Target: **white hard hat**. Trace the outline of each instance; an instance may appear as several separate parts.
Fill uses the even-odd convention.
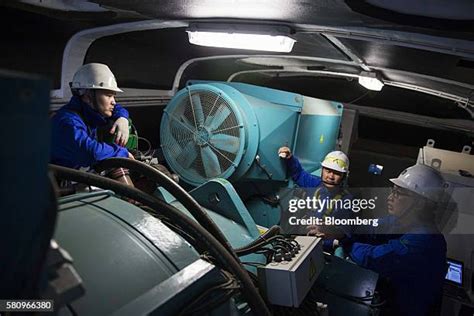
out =
[[[441,174],[434,168],[421,164],[416,164],[416,165],[409,167],[400,173],[400,175],[396,178],[390,179],[391,182],[400,187],[408,190],[424,197],[428,199],[437,202],[444,188],[445,182]]]
[[[323,167],[341,172],[347,173],[349,169],[349,160],[345,153],[341,151],[333,151],[329,153],[328,153],[321,164]]]
[[[109,90],[119,92],[124,92],[118,88],[117,83],[115,77],[107,65],[99,63],[90,63],[82,66],[77,70],[70,85],[70,89],[98,89]]]

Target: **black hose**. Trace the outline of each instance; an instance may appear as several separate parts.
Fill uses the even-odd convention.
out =
[[[142,162],[126,158],[109,158],[98,163],[94,168],[98,171],[102,171],[111,168],[123,167],[140,173],[161,186],[172,194],[191,214],[198,222],[202,226],[216,238],[224,247],[228,249],[231,254],[235,256],[235,254],[232,247],[216,224],[202,208],[200,204],[187,192],[178,184],[160,171]]]
[[[270,238],[275,236],[279,234],[281,229],[279,225],[275,225],[270,228],[263,234],[258,237],[258,238],[246,245],[242,247],[234,249],[237,255],[241,255],[238,253],[246,250],[250,248],[254,249],[253,248],[260,245],[260,244],[265,242]]]
[[[50,165],[50,170],[54,172],[58,177],[68,180],[84,183],[105,189],[109,189],[121,195],[139,202],[151,208],[156,212],[170,219],[174,224],[178,225],[202,244],[205,244],[208,251],[220,264],[222,268],[229,269],[240,282],[243,295],[252,310],[258,315],[271,315],[265,303],[245,269],[237,259],[211,234],[193,220],[174,207],[133,187],[122,184],[116,181],[93,174],[55,165]],[[189,238],[185,234],[183,237],[189,242],[193,244],[195,241]]]
[[[239,257],[247,255],[253,253],[258,250],[263,248],[266,245],[271,243],[280,238],[282,237],[277,235],[272,237],[271,237],[268,239],[250,247],[244,248],[240,248],[236,250],[236,252]]]

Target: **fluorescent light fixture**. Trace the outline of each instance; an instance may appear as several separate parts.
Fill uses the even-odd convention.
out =
[[[258,29],[254,26],[251,27],[240,25],[227,26],[223,25],[219,26],[213,25],[211,26],[207,25],[198,27],[194,26],[187,30],[189,41],[192,44],[203,46],[241,49],[252,50],[280,52],[288,53],[292,50],[295,40],[276,29],[269,26],[259,27]]]
[[[380,91],[384,85],[384,84],[378,77],[376,73],[370,72],[362,72],[359,76],[358,80],[359,84],[363,86],[367,89],[375,91]]]

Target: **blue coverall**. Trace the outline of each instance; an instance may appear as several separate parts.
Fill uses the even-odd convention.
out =
[[[447,271],[446,260],[446,242],[443,235],[431,225],[423,224],[416,224],[404,229],[405,233],[397,235],[385,234],[391,231],[400,232],[401,228],[398,219],[392,216],[387,216],[379,221],[378,231],[382,230],[384,234],[372,235],[373,242],[367,243],[354,242],[349,252],[349,256],[355,263],[378,273],[389,281],[389,293],[385,293],[391,298],[389,304],[391,315],[418,316],[427,315],[431,307],[441,300],[443,282]],[[387,229],[388,224],[392,226]]]
[[[81,101],[79,97],[73,96],[68,103],[58,110],[52,119],[51,163],[77,169],[84,167],[84,168],[93,167],[97,162],[107,158],[116,157],[128,157],[128,150],[116,144],[109,144],[97,141],[97,128],[108,124],[108,120],[115,120],[120,117],[129,118],[128,111],[119,105],[116,104],[111,118],[104,118],[101,114],[94,110],[87,104]]]
[[[335,190],[326,188],[323,183],[321,177],[316,176],[309,173],[303,169],[299,161],[295,156],[291,156],[287,161],[287,166],[289,173],[293,180],[299,187],[306,188],[315,188],[314,192],[314,196],[321,200],[328,199],[339,199],[343,201],[352,200],[353,196],[348,192],[340,187],[335,188]],[[331,216],[339,219],[352,218],[355,214],[349,209],[341,209],[337,208],[331,209],[324,209],[320,212],[315,213],[315,217],[320,217]],[[323,242],[324,249],[331,252],[334,239],[326,238]],[[338,227],[338,229],[350,238],[351,235],[352,227],[342,226]]]

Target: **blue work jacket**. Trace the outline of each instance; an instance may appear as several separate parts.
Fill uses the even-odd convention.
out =
[[[446,262],[446,242],[443,235],[436,230],[432,225],[416,224],[404,229],[405,233],[401,234],[389,234],[390,230],[386,229],[388,224],[392,225],[391,230],[397,233],[401,231],[398,220],[393,215],[381,219],[379,228],[384,230],[384,234],[375,236],[378,241],[373,244],[355,242],[350,250],[349,255],[354,262],[361,266],[377,272],[389,282],[389,305],[391,313],[395,315],[418,316],[427,315],[429,311],[441,298],[443,284],[447,269]]]
[[[295,183],[300,187],[307,188],[314,188],[319,186],[323,183],[321,177],[316,176],[309,173],[304,170],[301,165],[298,159],[293,155],[288,159],[286,161],[287,167],[290,175]]]
[[[97,140],[97,128],[107,125],[109,120],[115,120],[120,117],[128,118],[128,111],[119,105],[116,104],[111,118],[106,118],[93,109],[77,97],[73,96],[68,103],[58,110],[52,119],[52,124],[51,163],[77,169],[84,168],[93,167],[97,162],[107,158],[116,157],[128,157],[128,150],[116,144],[108,144]]]

